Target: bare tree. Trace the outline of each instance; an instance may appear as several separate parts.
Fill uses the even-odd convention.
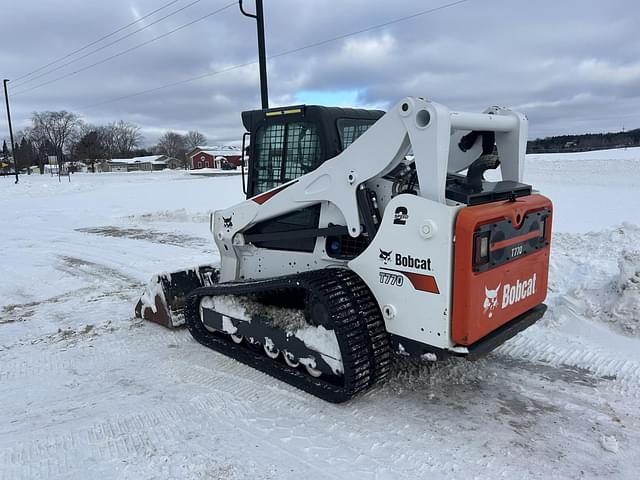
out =
[[[45,111],[32,113],[32,126],[29,131],[29,137],[32,142],[38,151],[38,161],[41,173],[43,173],[45,160],[47,155],[56,155],[63,162],[65,153],[67,153],[79,134],[80,129],[82,122],[78,116],[74,113],[63,111]]]
[[[186,152],[186,146],[185,137],[173,131],[167,131],[159,139],[156,150],[161,154],[180,159],[184,159]]]
[[[140,132],[140,127],[132,123],[121,120],[119,121],[110,123],[106,125],[94,126],[85,129],[85,134],[91,131],[95,131],[98,136],[97,140],[101,149],[108,159],[121,156],[128,157],[142,143],[143,137]]]
[[[143,137],[140,132],[140,127],[134,124],[121,120],[110,125],[113,131],[113,140],[115,151],[117,151],[119,155],[127,156],[137,147],[142,143]]]
[[[32,134],[41,141],[46,140],[56,149],[55,153],[60,155],[64,153],[66,148],[75,141],[80,132],[82,122],[78,116],[74,113],[63,111],[46,111],[44,112],[34,112],[32,116]]]
[[[55,153],[54,148],[49,142],[41,131],[32,127],[28,127],[18,134],[28,138],[34,149],[34,154],[38,164],[41,174],[44,174],[44,167],[48,155]]]
[[[207,139],[205,135],[197,131],[190,131],[184,136],[187,150],[190,151],[196,148],[196,147],[206,145]]]
[[[105,153],[107,159],[111,159],[119,154],[116,149],[116,141],[115,124],[113,123],[108,125],[103,125],[96,128],[98,135],[99,141],[102,146]]]

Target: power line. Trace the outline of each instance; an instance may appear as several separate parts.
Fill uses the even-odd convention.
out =
[[[68,66],[120,42],[164,20],[181,12],[202,1],[203,0],[196,0],[148,24],[115,40],[97,48],[92,50],[89,52],[54,68],[24,81],[15,87],[20,87],[37,79],[52,73]]]
[[[272,59],[291,54],[308,49],[313,48],[364,33],[382,28],[394,24],[409,20],[455,6],[465,3],[472,0],[459,0],[453,2],[429,9],[405,16],[386,22],[348,33],[320,41],[270,56],[269,59]]]
[[[170,31],[122,51],[74,71],[47,81],[42,83],[15,93],[11,96],[17,96],[53,83],[72,76],[119,57],[170,35],[176,32],[208,18],[224,11],[237,4],[234,1],[219,9],[180,26]]]
[[[54,60],[47,64],[14,79],[14,81],[18,81],[42,70],[62,60],[64,60],[112,36],[136,24],[160,11],[165,9],[179,1],[180,0],[172,0],[172,1],[126,25],[85,45],[80,48]]]
[[[323,40],[285,51],[269,56],[267,60],[270,60],[320,46],[360,34],[412,19],[462,4],[472,0],[457,0],[457,1],[445,4],[386,22],[362,29]],[[135,97],[173,87],[189,83],[206,78],[211,77],[248,66],[258,64],[257,60],[252,61],[236,65],[212,72],[208,72],[197,76],[137,92],[132,94],[125,95],[96,103],[81,107],[81,109],[88,109],[107,104]]]
[[[82,109],[87,109],[106,104],[146,94],[172,87],[177,86],[195,81],[205,78],[225,73],[245,67],[257,64],[259,61],[251,61],[242,64],[238,64],[218,71],[206,73],[198,76],[149,89],[135,93],[126,95],[112,99],[96,103],[79,108]]]

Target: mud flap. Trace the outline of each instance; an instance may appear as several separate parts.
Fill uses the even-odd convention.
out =
[[[143,294],[135,307],[135,316],[164,326],[168,328],[176,328],[185,324],[184,313],[185,300],[187,295],[197,288],[214,285],[218,281],[219,269],[211,265],[202,265],[191,269],[153,275]]]

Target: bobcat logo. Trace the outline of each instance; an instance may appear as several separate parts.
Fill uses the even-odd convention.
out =
[[[381,248],[379,257],[383,262],[385,265],[389,263],[391,261],[391,257],[392,251],[383,251]]]
[[[498,307],[498,293],[501,287],[501,283],[493,290],[489,290],[485,285],[485,300],[483,305],[484,309],[484,314],[488,313],[488,317],[492,318],[493,314],[493,310]]]
[[[232,217],[227,217],[229,218],[222,217],[223,219],[225,229],[226,228],[233,228]]]

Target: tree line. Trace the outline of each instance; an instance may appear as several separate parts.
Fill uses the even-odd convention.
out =
[[[191,131],[184,135],[173,131],[166,131],[159,139],[157,144],[149,148],[142,147],[144,139],[139,126],[133,123],[121,120],[102,125],[97,125],[84,122],[77,114],[63,110],[36,112],[32,114],[30,126],[17,133],[15,145],[13,149],[14,157],[20,170],[38,166],[40,173],[44,173],[44,168],[50,156],[55,156],[62,162],[73,162],[78,161],[87,163],[90,169],[95,172],[97,163],[115,158],[130,158],[156,154],[174,157],[182,161],[184,167],[187,167],[186,153],[197,146],[206,144],[207,139],[201,132]],[[6,160],[9,155],[8,149],[3,147],[3,155]]]
[[[546,153],[569,152],[575,152],[604,149],[628,147],[640,146],[640,129],[611,133],[605,133],[556,136],[533,140],[528,142],[527,153]]]

